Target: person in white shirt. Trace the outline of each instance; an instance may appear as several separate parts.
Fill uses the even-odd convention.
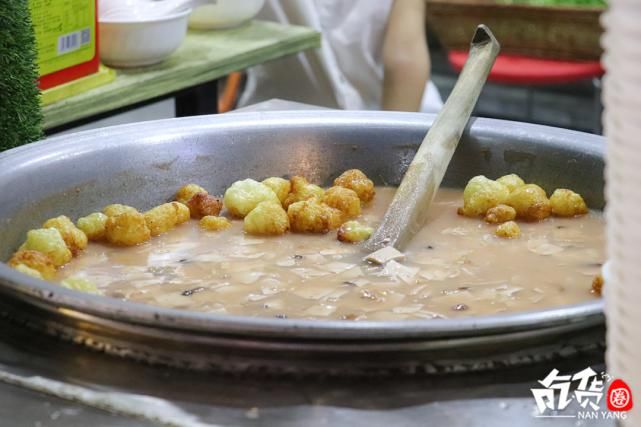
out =
[[[247,84],[239,102],[239,107],[274,98],[278,98],[333,108],[353,110],[390,110],[436,112],[442,107],[442,101],[436,88],[430,80],[430,61],[425,32],[425,0],[268,0],[258,18],[290,24],[310,26],[321,32],[323,37],[321,48],[280,59],[252,68],[248,72]]]

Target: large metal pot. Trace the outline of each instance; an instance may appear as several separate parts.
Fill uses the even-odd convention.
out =
[[[74,292],[49,283],[29,278],[0,264],[0,311],[7,320],[117,355],[186,368],[305,373],[370,374],[384,372],[444,372],[488,369],[598,350],[603,338],[602,302],[596,300],[582,304],[526,313],[452,320],[381,322],[321,321],[241,317],[190,312],[132,303]],[[27,229],[38,227],[46,218],[63,213],[76,217],[117,201],[146,209],[167,200],[181,183],[196,181],[219,193],[237,179],[299,173],[326,184],[340,171],[354,167],[362,169],[379,184],[397,185],[434,117],[425,114],[317,111],[254,113],[187,118],[120,126],[58,137],[0,154],[0,259],[7,259],[21,242]],[[497,176],[512,171],[546,188],[571,187],[584,195],[590,207],[603,207],[603,142],[602,137],[540,126],[476,118],[464,136],[445,179],[445,186],[461,187],[474,174]]]

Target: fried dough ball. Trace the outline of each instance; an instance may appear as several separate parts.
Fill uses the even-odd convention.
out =
[[[177,226],[190,220],[191,214],[190,210],[187,205],[180,202],[171,202],[176,212]]]
[[[88,239],[85,233],[75,226],[75,225],[68,217],[63,215],[48,220],[43,224],[43,228],[54,228],[58,230],[62,236],[67,246],[75,257],[79,252],[87,247]]]
[[[187,202],[187,205],[193,218],[198,219],[204,216],[217,216],[222,209],[223,203],[221,199],[207,194],[208,193],[198,192]]]
[[[41,252],[33,250],[18,250],[8,262],[8,266],[15,268],[20,265],[23,265],[38,272],[41,277],[47,280],[51,280],[56,274],[56,267],[49,256]]]
[[[234,217],[244,218],[248,214],[260,203],[264,201],[271,201],[279,203],[281,202],[274,191],[266,185],[251,179],[247,179],[234,182],[226,191],[224,197],[224,205]]]
[[[472,178],[465,187],[463,195],[464,203],[464,207],[459,209],[459,214],[471,217],[484,216],[489,209],[505,202],[510,194],[508,187],[496,181],[489,179],[482,175]]]
[[[302,201],[313,199],[317,199],[320,201],[324,195],[324,190],[320,187],[314,184],[309,183],[306,178],[299,176],[295,176],[290,179],[291,185],[291,191],[283,202],[283,206],[287,209],[291,204]]]
[[[206,216],[201,219],[199,223],[200,227],[208,231],[218,231],[223,230],[228,228],[232,225],[230,221],[225,217],[213,216]]]
[[[571,217],[588,213],[588,209],[586,204],[581,195],[570,190],[566,189],[556,189],[550,198],[551,211],[554,215],[562,217]]]
[[[361,211],[361,204],[360,199],[354,190],[338,186],[334,186],[327,190],[322,198],[322,202],[330,206],[343,212],[345,218],[354,218],[360,215]]]
[[[66,288],[78,291],[97,294],[99,292],[95,284],[87,279],[78,277],[70,277],[60,282],[60,285]]]
[[[44,279],[40,272],[23,264],[18,264],[14,266],[11,267],[17,271],[35,278],[44,280]]]
[[[250,212],[244,219],[244,231],[249,234],[258,235],[280,235],[285,233],[289,228],[289,219],[287,213],[282,207],[280,203],[268,201],[259,203],[257,207]]]
[[[126,212],[119,215],[109,217],[106,224],[106,240],[114,245],[125,246],[133,246],[149,240],[151,236],[151,232],[146,222],[145,215],[138,212]]]
[[[79,229],[82,230],[90,241],[99,241],[105,238],[106,221],[107,223],[108,216],[100,212],[96,212],[84,217],[78,219],[76,224]]]
[[[263,184],[272,189],[282,203],[284,202],[291,190],[291,182],[283,178],[277,177],[271,177],[262,181]]]
[[[508,221],[498,226],[495,232],[495,234],[499,237],[511,239],[520,237],[521,233],[520,228],[516,222],[512,221]]]
[[[604,283],[604,280],[601,274],[597,274],[599,275],[596,275],[592,282],[591,291],[591,293],[598,295],[596,296],[601,296],[602,294],[603,287]]]
[[[339,228],[343,221],[343,216],[342,212],[319,202],[315,199],[311,199],[294,203],[290,205],[287,212],[289,219],[291,230],[297,232],[327,233],[329,230]]]
[[[145,222],[152,236],[157,236],[170,230],[176,226],[178,222],[178,215],[176,206],[171,203],[166,203],[151,209],[144,213]],[[179,202],[173,202],[178,206]]]
[[[59,230],[55,228],[44,228],[40,229],[30,230],[27,234],[27,238],[25,242],[18,250],[31,250],[38,251],[48,256],[57,268],[69,262],[72,258],[72,253],[67,246]]]
[[[203,193],[208,194],[207,190],[196,184],[188,184],[180,188],[177,192],[175,196],[175,200],[186,205],[193,196],[198,193]]]
[[[517,218],[523,219],[527,221],[538,221],[546,218],[550,216],[551,210],[550,202],[546,195],[545,191],[537,185],[533,184],[527,184],[514,190],[509,196],[506,204],[514,208],[517,214]]]
[[[344,172],[334,180],[334,185],[344,187],[355,191],[362,202],[366,203],[372,200],[375,195],[374,184],[363,172],[358,169],[351,169]]]
[[[508,188],[510,192],[526,184],[525,183],[522,178],[515,174],[511,174],[500,177],[496,181],[504,185]]]
[[[489,209],[486,213],[484,220],[489,223],[494,224],[504,223],[505,222],[514,220],[516,217],[516,210],[510,206],[502,204],[501,204]]]
[[[103,208],[103,213],[109,217],[116,216],[125,213],[137,213],[138,211],[137,209],[127,205],[119,204],[112,204]]]
[[[348,221],[341,225],[337,233],[337,239],[342,242],[351,243],[359,243],[368,239],[371,235],[373,231],[373,228],[363,225],[356,221]]]

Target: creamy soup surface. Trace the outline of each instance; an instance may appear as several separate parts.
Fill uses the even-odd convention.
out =
[[[105,296],[174,308],[239,315],[321,319],[386,320],[447,318],[524,311],[580,302],[595,298],[590,292],[590,284],[604,260],[604,221],[601,213],[593,212],[578,218],[551,218],[539,223],[520,223],[522,236],[512,241],[494,236],[495,225],[457,215],[456,210],[462,203],[462,191],[442,189],[431,208],[429,224],[409,244],[403,265],[410,268],[401,271],[365,263],[359,246],[337,242],[335,231],[322,235],[288,233],[278,237],[255,237],[242,234],[242,220],[235,220],[232,227],[222,232],[209,232],[199,229],[198,221],[193,220],[140,246],[123,248],[94,243],[79,257],[59,271],[59,280],[72,276],[89,278]],[[378,224],[394,194],[394,188],[378,188],[374,201],[364,209],[360,221],[374,227]]]

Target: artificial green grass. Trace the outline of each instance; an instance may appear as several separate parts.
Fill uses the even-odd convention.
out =
[[[38,73],[36,63],[37,58],[35,40],[29,12],[28,0],[0,0],[0,151],[19,146],[37,140],[42,137],[42,116],[40,104],[40,95],[37,85]]]

